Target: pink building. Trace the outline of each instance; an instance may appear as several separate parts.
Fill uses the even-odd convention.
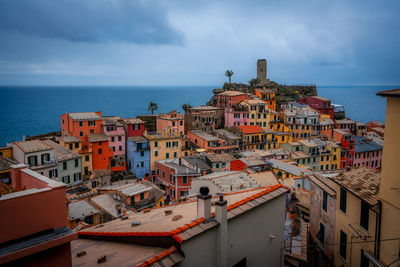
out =
[[[249,120],[249,112],[247,108],[243,106],[239,107],[240,106],[235,106],[232,108],[226,109],[224,113],[225,119],[225,127],[227,128],[235,126],[239,126],[250,125]]]
[[[161,132],[166,129],[170,128],[175,130],[177,133],[184,134],[184,114],[180,114],[175,110],[171,111],[171,112],[163,114],[159,114],[157,117],[157,132]]]
[[[111,159],[111,166],[125,166],[126,143],[126,139],[125,130],[123,125],[120,120],[120,117],[115,116],[111,117],[103,117],[103,133],[107,136],[108,140],[109,146],[113,151],[113,156]]]
[[[376,143],[371,140],[364,137],[352,136],[355,140],[355,152],[354,156],[353,167],[365,166],[376,169],[381,168],[381,164],[383,147]]]
[[[72,266],[71,251],[71,241],[77,238],[77,234],[73,231],[67,228],[67,211],[66,184],[52,180],[31,170],[25,164],[11,165],[11,174],[12,186],[17,192],[2,195],[0,199],[0,211],[2,215],[0,218],[0,244],[2,247],[2,253],[0,253],[0,265],[13,266],[57,266],[61,267]]]

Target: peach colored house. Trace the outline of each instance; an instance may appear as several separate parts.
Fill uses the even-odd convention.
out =
[[[72,265],[71,256],[71,241],[77,239],[77,234],[68,228],[66,219],[67,215],[66,184],[55,181],[27,168],[25,164],[11,165],[11,176],[12,184],[17,192],[11,193],[4,195],[0,198],[0,243],[1,247],[0,260],[0,265],[15,266],[56,266],[60,267]]]
[[[239,146],[236,144],[228,145],[226,141],[201,130],[195,130],[187,132],[187,135],[190,141],[193,145],[194,147],[198,148],[202,148],[206,150],[207,152],[212,153],[225,153],[232,152],[239,149]]]
[[[168,129],[168,128],[173,129],[178,133],[182,135],[184,134],[184,114],[180,114],[175,110],[172,111],[164,114],[159,114],[157,117],[157,121],[156,123],[158,132],[162,132],[163,130]]]

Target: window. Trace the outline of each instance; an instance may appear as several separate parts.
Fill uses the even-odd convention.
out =
[[[346,259],[347,245],[347,237],[346,233],[344,233],[341,229],[340,232],[340,248],[339,252],[340,256],[344,259]]]
[[[326,213],[327,209],[327,204],[328,196],[326,191],[323,191],[323,197],[322,208]]]
[[[154,147],[158,147],[158,142],[156,140],[154,143]]]
[[[92,129],[90,129],[90,133],[93,134],[94,132],[94,130]]]
[[[155,158],[156,157],[158,156],[158,151],[154,151]]]
[[[119,146],[119,151],[122,151],[122,146]]]
[[[75,148],[79,148],[79,143],[77,141],[75,144]]]
[[[141,151],[140,154],[141,157],[144,157],[144,151]]]
[[[178,157],[177,156],[177,152],[174,152],[174,158]]]
[[[75,167],[79,167],[79,160],[77,159],[75,159]]]
[[[113,135],[111,138],[111,142],[115,142],[115,137]]]
[[[72,150],[73,148],[73,144],[71,144],[73,143],[69,144],[69,149]]]
[[[182,179],[182,183],[185,184],[187,183],[187,176],[183,176]]]
[[[144,192],[143,192],[141,193],[140,194],[140,200],[144,200]]]
[[[50,161],[50,154],[48,153],[44,153],[46,154],[42,154],[41,157],[42,165],[43,163],[44,165],[45,161]]]
[[[89,175],[88,167],[86,167],[88,166],[84,167],[84,173],[85,175]]]
[[[95,126],[95,121],[88,121],[88,126]]]
[[[88,161],[90,160],[89,155],[85,155],[85,161],[89,162]]]
[[[80,131],[79,134],[80,137],[83,137],[83,131]]]
[[[169,156],[169,153],[166,153],[166,157],[168,160]]]
[[[360,262],[361,260],[360,265],[362,267],[368,267],[370,266],[369,261],[369,259],[367,258],[363,249],[361,249],[361,258]]]
[[[162,178],[165,178],[165,172],[163,170],[162,174]]]
[[[120,136],[118,136],[118,141],[121,142],[122,141],[122,137]]]
[[[182,190],[181,192],[180,190],[180,195],[181,197],[185,197],[186,196],[188,192],[184,190]]]
[[[215,165],[217,169],[220,167],[218,162],[217,164],[216,162],[216,165]]]
[[[102,149],[98,149],[98,154],[102,154]]]
[[[368,230],[369,220],[369,209],[370,207],[368,203],[362,200],[361,203],[361,208],[360,225],[366,230]]]
[[[325,228],[324,224],[320,223],[320,227],[317,235],[317,239],[321,242],[322,245],[324,245],[324,240]]]
[[[180,124],[181,127],[183,125],[183,121],[181,119]]]
[[[67,162],[63,162],[63,170],[66,170],[67,168]]]
[[[58,176],[58,172],[57,169],[53,169],[55,170],[50,170],[49,173],[49,178],[53,178]],[[69,181],[68,182],[69,184]]]
[[[175,127],[175,122],[172,122],[172,126]]]
[[[144,162],[141,162],[141,167],[144,167]]]
[[[83,122],[81,121],[79,121],[79,127],[83,127]]]

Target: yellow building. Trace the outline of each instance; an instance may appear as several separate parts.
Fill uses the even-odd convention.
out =
[[[12,147],[0,147],[0,156],[10,159],[12,158]]]
[[[178,158],[181,156],[182,146],[181,135],[177,132],[167,129],[160,133],[154,132],[147,132],[143,135],[149,140],[150,148],[150,170],[154,173],[156,168],[155,162],[159,160],[163,160],[167,159]]]
[[[279,148],[278,143],[278,138],[275,131],[268,130],[264,130],[265,134],[265,149],[274,149]]]
[[[386,121],[382,163],[382,171],[379,195],[382,205],[381,240],[400,237],[400,229],[399,225],[400,219],[400,181],[399,177],[400,171],[400,159],[399,155],[400,147],[400,97],[400,89],[385,91],[376,94],[387,98]],[[380,251],[379,259],[385,264],[389,264],[397,260],[392,266],[396,266],[400,264],[399,256],[400,246],[400,240],[393,240],[379,243]]]
[[[330,150],[331,154],[330,161],[329,163],[331,167],[330,168],[331,170],[340,169],[340,162],[341,150],[341,146],[331,141],[325,141],[327,145],[327,149]]]
[[[334,243],[343,245],[334,246],[334,266],[369,266],[367,254],[373,255],[377,253],[375,240],[379,239],[377,228],[379,213],[379,202],[378,195],[380,179],[380,175],[379,171],[365,167],[360,167],[343,173],[330,180],[334,183],[330,183],[331,187],[336,193],[336,207],[334,230]],[[322,227],[325,232],[330,230],[326,224]],[[326,209],[335,208],[327,204]]]
[[[93,177],[92,153],[92,148],[90,147],[85,150],[82,149],[82,144],[81,140],[77,137],[73,136],[63,136],[59,138],[59,143],[64,147],[72,151],[81,155],[82,157],[82,173],[83,179],[88,179],[92,177]]]
[[[263,128],[267,128],[269,119],[268,114],[271,112],[275,112],[272,110],[268,110],[268,109],[265,102],[259,99],[251,99],[247,100],[244,100],[238,103],[239,107],[240,106],[246,107],[249,111],[249,125],[257,125]]]

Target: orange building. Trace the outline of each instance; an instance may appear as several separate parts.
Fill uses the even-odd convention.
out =
[[[255,91],[256,96],[257,96],[262,100],[268,104],[268,109],[276,110],[276,103],[275,94],[272,90],[263,88],[257,88]]]
[[[184,134],[184,114],[181,114],[174,110],[170,112],[165,114],[159,114],[157,117],[157,132],[161,132],[164,130],[170,128],[168,129],[174,130],[178,133],[182,135]]]
[[[92,154],[93,170],[100,170],[109,169],[110,167],[110,162],[113,155],[113,150],[109,148],[108,137],[103,134],[89,134],[88,137],[88,141],[92,150]]]
[[[224,108],[231,108],[243,100],[245,100],[249,99],[249,95],[247,93],[236,91],[226,91],[217,95],[217,107]]]
[[[64,113],[61,117],[61,131],[63,136],[68,135],[76,136],[82,140],[84,139],[84,137],[90,134],[98,134],[102,133],[102,116],[101,112],[83,112],[81,113]]]

